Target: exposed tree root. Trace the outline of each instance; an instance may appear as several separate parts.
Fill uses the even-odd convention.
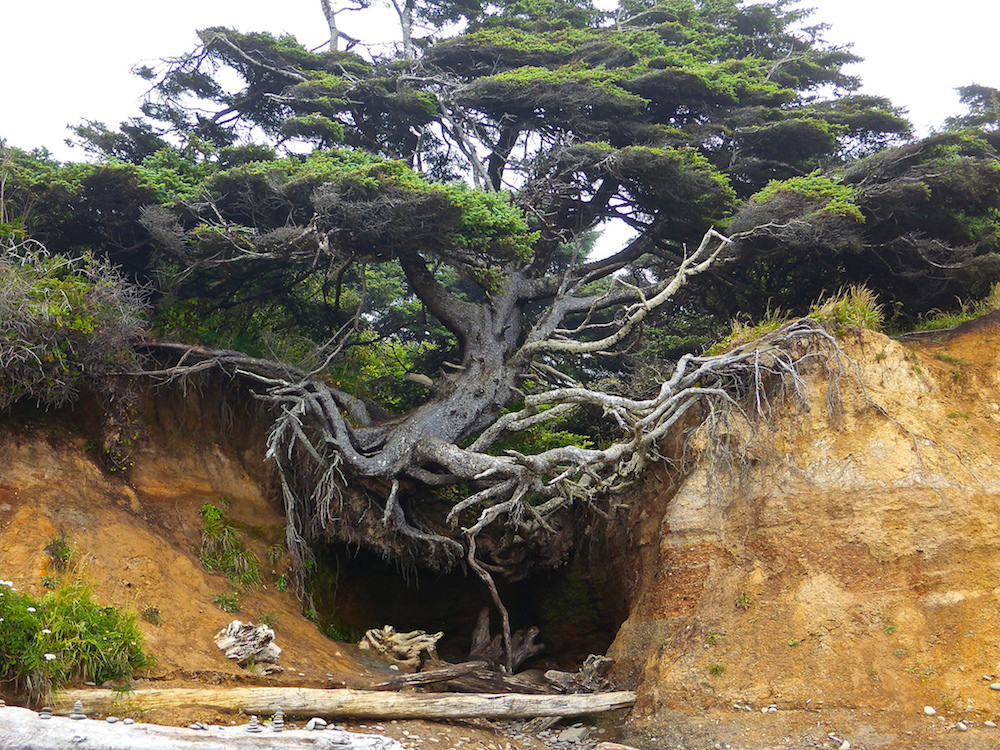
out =
[[[684,258],[672,276],[647,291],[620,282],[602,297],[576,296],[591,276],[576,269],[565,276],[553,302],[511,352],[493,351],[484,339],[481,352],[470,351],[460,371],[446,376],[430,401],[404,416],[375,422],[362,402],[310,372],[233,352],[152,342],[151,349],[174,360],[148,376],[177,379],[215,368],[242,382],[272,410],[273,422],[267,444],[267,457],[275,468],[287,515],[287,546],[296,570],[304,572],[311,540],[331,536],[409,554],[442,567],[465,563],[482,579],[500,613],[507,668],[512,669],[513,648],[509,618],[493,579],[496,574],[510,575],[521,560],[503,558],[513,541],[545,551],[568,512],[593,512],[609,518],[615,512],[615,497],[658,457],[657,444],[695,408],[710,422],[733,410],[769,419],[774,395],[804,398],[803,369],[812,362],[827,364],[840,358],[837,342],[814,321],[801,319],[756,342],[716,356],[684,355],[654,396],[640,399],[604,392],[575,381],[561,367],[562,357],[602,353],[625,342],[650,312],[672,297],[687,279],[712,265],[729,240],[711,231],[696,251]],[[618,437],[602,448],[563,446],[528,454],[509,449],[498,454],[493,449],[503,437],[556,420],[579,408],[598,410],[617,428]],[[465,486],[469,493],[438,516],[420,507],[415,487]],[[497,415],[516,379],[530,375],[540,385],[515,412]],[[633,299],[612,331],[591,319],[597,311]],[[503,306],[521,304],[515,294],[497,299],[496,321],[481,324],[486,330],[503,322]],[[571,312],[583,316],[572,329],[559,327]],[[486,555],[478,543],[489,529],[490,541]],[[325,348],[336,352],[342,344],[331,340]],[[829,368],[835,379],[841,371],[839,363]]]

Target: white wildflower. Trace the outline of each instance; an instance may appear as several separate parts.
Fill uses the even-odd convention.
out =
[[[51,634],[51,630],[46,628],[41,631],[44,634]]]
[[[56,659],[58,657],[54,654],[50,653],[46,653],[43,657],[46,661],[52,661]]]
[[[27,610],[27,612],[32,613],[36,612],[36,609],[33,607],[28,607]]]

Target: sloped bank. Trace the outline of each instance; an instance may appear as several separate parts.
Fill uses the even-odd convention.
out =
[[[830,410],[826,376],[811,376],[808,403],[779,413],[765,439],[749,445],[737,466],[703,458],[676,488],[665,473],[635,501],[632,528],[630,612],[611,648],[620,681],[639,690],[639,701],[628,722],[635,737],[684,737],[712,711],[776,709],[809,712],[806,724],[820,724],[824,708],[872,715],[863,721],[877,725],[881,713],[924,719],[923,706],[931,705],[951,723],[962,717],[974,723],[1000,718],[1000,693],[989,686],[1000,679],[1000,345],[1000,321],[992,315],[956,331],[896,341],[869,331],[848,331],[839,340],[849,358],[838,385],[842,408]],[[898,720],[886,718],[883,741],[896,736]],[[720,728],[714,736],[725,739],[739,736]],[[759,436],[767,427],[751,425]]]

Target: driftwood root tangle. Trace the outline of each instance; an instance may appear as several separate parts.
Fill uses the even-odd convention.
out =
[[[402,750],[402,745],[396,741],[379,735],[355,734],[337,730],[314,731],[286,730],[279,734],[267,729],[258,734],[248,733],[244,727],[210,727],[200,730],[139,723],[130,725],[93,720],[77,721],[59,716],[42,722],[34,711],[15,707],[0,707],[0,746],[5,750],[231,750],[235,747],[245,750]]]
[[[398,632],[389,624],[380,629],[369,629],[358,645],[362,650],[369,650],[388,659],[402,663],[414,669],[419,669],[422,659],[421,654],[426,654],[428,659],[437,660],[436,644],[443,636],[443,631],[430,635],[421,629],[405,633]]]
[[[280,707],[286,716],[319,716],[329,718],[423,719],[429,720],[478,718],[509,719],[545,716],[578,716],[631,707],[636,702],[636,693],[629,691],[574,695],[483,694],[410,694],[343,689],[272,688],[258,687],[226,689],[140,689],[124,695],[111,690],[68,690],[58,695],[56,709],[68,712],[79,699],[89,712],[109,713],[174,708],[193,708],[207,711],[242,711],[247,714],[270,715]]]

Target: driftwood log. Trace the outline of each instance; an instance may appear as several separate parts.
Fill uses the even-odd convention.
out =
[[[246,714],[270,715],[280,706],[286,716],[338,718],[411,719],[455,719],[478,718],[509,719],[545,716],[577,716],[630,707],[635,703],[636,693],[629,691],[572,695],[397,693],[342,689],[331,689],[250,687],[226,689],[139,689],[126,694],[100,689],[63,691],[56,698],[56,710],[68,712],[78,699],[88,712],[107,714],[170,708],[200,709],[206,711],[242,711]]]
[[[387,681],[371,685],[366,689],[375,691],[390,690],[398,690],[409,687],[417,687],[438,684],[473,674],[481,670],[489,669],[488,663],[484,661],[472,661],[454,665],[448,665],[430,670],[395,677]]]
[[[248,733],[245,727],[212,727],[202,730],[139,723],[130,725],[93,720],[74,720],[57,716],[43,722],[34,711],[15,707],[1,707],[0,712],[0,747],[4,750],[231,750],[235,747],[245,750],[403,750],[397,741],[378,735],[367,735],[335,730],[316,731],[290,730],[279,733],[266,729],[258,734]]]

